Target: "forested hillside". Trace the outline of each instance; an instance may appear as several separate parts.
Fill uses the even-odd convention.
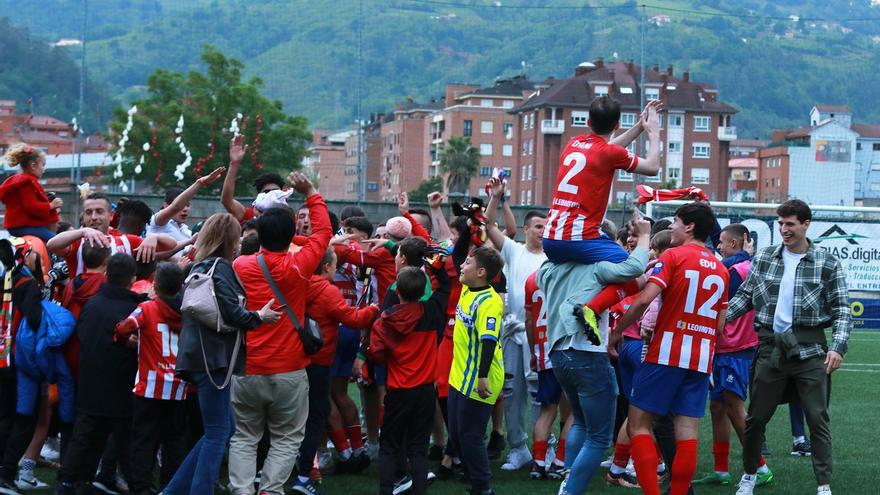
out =
[[[158,66],[180,71],[198,67],[202,45],[209,44],[245,62],[249,74],[263,78],[268,96],[282,100],[285,112],[306,115],[313,125],[340,127],[353,121],[360,76],[365,112],[378,111],[409,96],[422,100],[442,94],[446,82],[490,83],[496,78],[526,71],[531,78],[567,77],[578,63],[595,57],[640,59],[640,20],[654,18],[645,24],[645,64],[674,65],[677,72],[690,68],[692,78],[717,84],[723,99],[742,109],[735,121],[744,137],[764,135],[773,127],[801,125],[812,103],[841,103],[855,108],[857,121],[880,122],[876,69],[880,64],[880,6],[872,6],[872,0],[822,0],[654,1],[642,10],[635,1],[515,0],[345,0],[341,1],[237,0],[89,0],[87,72],[113,90],[122,101],[139,94],[147,76]],[[0,12],[18,7],[13,23],[23,24],[48,40],[79,36],[83,0],[0,0]],[[359,18],[362,22],[361,54],[358,58]]]

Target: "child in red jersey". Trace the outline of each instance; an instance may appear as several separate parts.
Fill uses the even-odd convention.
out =
[[[26,144],[19,144],[11,147],[5,157],[10,166],[21,166],[21,172],[6,179],[0,187],[0,199],[6,206],[3,225],[13,236],[20,237],[26,235],[36,236],[46,242],[54,236],[54,232],[59,219],[59,211],[64,202],[59,198],[50,199],[39,181],[45,171],[46,157],[42,151]]]
[[[182,297],[180,290],[185,277],[183,270],[174,263],[162,262],[156,268],[154,287],[156,297],[152,300],[141,303],[131,315],[117,324],[115,328],[115,339],[121,342],[136,341],[138,350],[138,370],[134,389],[132,447],[132,468],[130,488],[133,495],[146,495],[150,493],[153,476],[152,472],[158,450],[161,444],[162,456],[160,482],[162,488],[171,479],[181,463],[185,453],[184,439],[186,383],[174,376],[178,338],[182,324],[180,309]]]
[[[628,420],[632,454],[640,487],[648,495],[659,495],[657,472],[658,458],[651,432],[655,417],[673,414],[675,418],[676,453],[671,470],[671,495],[684,495],[690,486],[697,462],[697,439],[700,418],[705,414],[716,336],[724,328],[727,305],[728,272],[721,262],[706,248],[704,242],[715,226],[715,215],[706,203],[690,203],[678,208],[671,230],[673,248],[662,254],[653,269],[648,283],[617,324],[620,331],[635,322],[655,298],[662,294],[663,300],[646,357],[634,375]],[[621,339],[617,328],[608,342],[610,348]]]

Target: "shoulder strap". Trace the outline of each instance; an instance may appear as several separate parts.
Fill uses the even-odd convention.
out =
[[[292,322],[297,330],[303,327],[294,313],[288,304],[286,299],[277,286],[266,264],[262,254],[257,255],[257,260],[265,278],[269,284],[278,302],[285,308],[285,312]]]

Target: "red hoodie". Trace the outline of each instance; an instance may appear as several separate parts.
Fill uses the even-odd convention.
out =
[[[73,314],[74,318],[78,318],[82,308],[88,300],[98,293],[100,286],[107,280],[104,273],[84,273],[74,277],[65,288],[60,304]],[[63,347],[64,358],[71,370],[74,380],[78,375],[78,368],[80,352],[80,342],[75,332]]]
[[[450,290],[450,281],[447,275],[442,272],[437,276],[441,284],[428,300],[424,302],[402,303],[386,309],[375,323],[366,339],[364,352],[370,361],[376,363],[387,363],[388,367],[387,385],[391,389],[413,388],[435,382],[438,337],[443,331],[446,321],[446,311]]]
[[[9,229],[20,227],[42,227],[58,222],[59,218],[58,212],[52,208],[49,200],[38,178],[32,174],[23,172],[7,178],[0,187],[0,201],[6,205],[3,227]]]
[[[321,366],[332,366],[338,339],[338,327],[340,323],[352,329],[367,328],[378,313],[378,308],[373,306],[357,309],[349,305],[338,288],[319,275],[312,275],[307,295],[306,313],[318,324],[322,332],[324,343],[322,349],[311,357],[311,364]]]
[[[327,207],[322,197],[316,194],[307,199],[306,205],[309,209],[313,231],[305,246],[296,253],[260,251],[276,284],[287,300],[289,306],[301,324],[305,324],[306,295],[308,291],[311,276],[315,271],[324,255],[332,235]],[[273,324],[262,324],[247,333],[246,374],[251,375],[264,375],[290,372],[305,368],[311,361],[305,353],[297,332],[289,318],[283,312],[280,320]],[[260,310],[270,299],[275,299],[275,304],[280,305],[263,273],[255,255],[238,257],[232,265],[243,282],[247,299],[247,310]]]

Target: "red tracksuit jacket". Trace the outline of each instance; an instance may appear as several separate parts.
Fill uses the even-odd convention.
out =
[[[58,222],[59,218],[58,212],[52,208],[45,191],[36,176],[28,173],[20,173],[7,178],[0,187],[0,202],[4,203],[6,208],[3,224],[4,228],[8,229],[20,227],[42,227]]]

